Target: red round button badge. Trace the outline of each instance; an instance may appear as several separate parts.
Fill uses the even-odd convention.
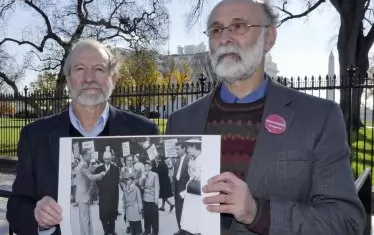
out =
[[[286,122],[284,118],[278,115],[274,114],[272,114],[267,117],[264,124],[266,128],[270,133],[277,134],[281,134],[285,131],[286,127]]]

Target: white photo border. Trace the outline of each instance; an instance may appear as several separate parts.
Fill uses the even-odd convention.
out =
[[[100,139],[107,138],[111,139],[120,138],[140,138],[144,137],[149,138],[170,138],[201,137],[202,141],[201,157],[203,162],[201,170],[201,189],[205,186],[210,178],[220,173],[221,138],[221,135],[148,135],[150,136],[143,135],[139,136],[109,136],[87,137],[66,137],[60,138],[59,160],[59,173],[58,194],[58,203],[63,208],[62,217],[62,221],[60,225],[61,232],[65,235],[72,235],[71,224],[71,213],[70,209],[71,205],[70,199],[71,191],[71,163],[72,145],[73,139]],[[197,210],[197,214],[201,214],[204,226],[201,227],[201,234],[203,235],[220,234],[221,231],[220,226],[220,214],[210,212],[205,208],[201,208],[201,211]],[[214,193],[206,194],[201,191],[202,198],[208,196],[218,194]]]

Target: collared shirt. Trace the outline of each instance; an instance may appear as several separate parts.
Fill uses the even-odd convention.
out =
[[[180,179],[181,171],[184,160],[186,156],[186,154],[185,154],[180,158],[180,162],[178,168],[176,178],[178,182]]]
[[[268,79],[266,76],[261,86],[251,93],[246,96],[242,98],[239,98],[235,96],[235,95],[231,93],[225,84],[222,84],[220,94],[221,99],[226,103],[250,103],[258,100],[264,97],[265,94],[267,89],[268,83]]]
[[[105,166],[106,171],[110,170],[110,164],[106,165]]]
[[[105,108],[99,119],[92,130],[89,132],[87,132],[81,124],[81,123],[74,113],[73,110],[72,106],[70,103],[69,109],[69,113],[70,121],[75,128],[85,137],[95,137],[99,135],[103,130],[105,126],[109,116],[109,103],[107,103]]]

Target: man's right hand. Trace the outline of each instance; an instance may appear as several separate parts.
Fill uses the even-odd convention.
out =
[[[37,202],[36,207],[34,211],[35,218],[38,224],[41,229],[47,229],[53,227],[61,223],[62,217],[62,209],[60,205],[58,205],[56,201],[52,198],[48,196],[46,196]]]

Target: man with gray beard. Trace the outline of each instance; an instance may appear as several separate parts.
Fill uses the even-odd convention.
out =
[[[55,234],[61,234],[60,227],[62,208],[57,202],[58,188],[59,156],[59,138],[64,137],[86,137],[126,135],[155,135],[159,133],[158,127],[152,122],[144,117],[116,109],[108,103],[110,97],[119,77],[120,62],[109,48],[100,42],[92,40],[82,40],[74,44],[71,51],[65,60],[64,71],[71,98],[69,109],[53,116],[42,118],[22,128],[18,148],[18,165],[17,174],[13,187],[13,193],[8,202],[7,209],[7,219],[14,232],[20,235]],[[112,231],[104,231],[105,234],[112,234],[116,232]]]
[[[211,93],[192,104],[173,113],[168,119],[166,133],[172,135],[185,135],[218,134],[222,136],[221,156],[216,156],[221,163],[221,173],[203,184],[203,193],[218,192],[220,194],[202,199],[207,206],[207,210],[221,214],[221,234],[260,234],[315,235],[313,234],[346,235],[362,234],[365,223],[365,212],[356,192],[350,162],[350,151],[347,144],[344,120],[341,110],[336,103],[308,95],[282,86],[267,75],[264,71],[265,56],[275,44],[277,33],[276,28],[277,18],[267,1],[241,0],[223,0],[214,7],[208,19],[206,34],[209,38],[209,44],[212,67],[217,76],[221,81]]]

